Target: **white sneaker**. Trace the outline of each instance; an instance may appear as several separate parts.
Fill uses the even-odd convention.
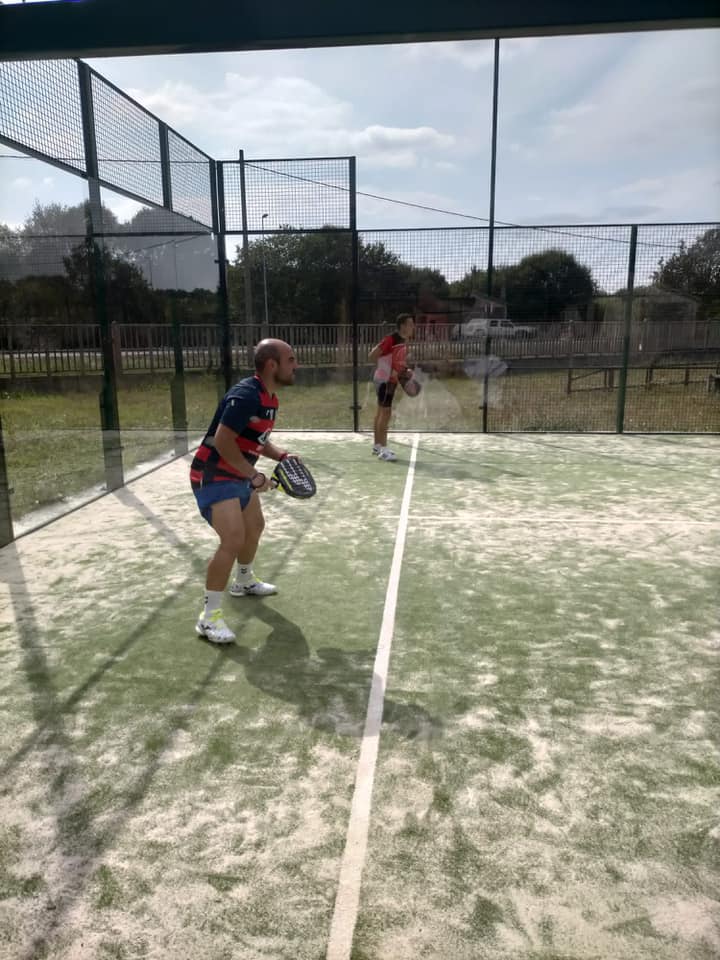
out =
[[[232,584],[229,589],[229,593],[234,597],[251,596],[258,596],[262,597],[272,595],[277,593],[276,585],[255,579],[248,584],[244,584],[236,580]]]
[[[379,459],[385,461],[396,461],[397,459],[396,454],[391,450],[387,448],[382,448],[378,454]]]
[[[375,443],[372,447],[372,454],[376,456],[379,456],[383,448],[380,444]]]
[[[224,619],[221,609],[216,609],[206,617],[202,612],[195,626],[196,633],[210,642],[218,644],[227,644],[236,641],[236,635],[227,625]]]

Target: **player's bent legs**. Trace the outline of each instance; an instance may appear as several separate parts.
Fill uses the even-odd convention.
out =
[[[374,424],[374,442],[383,448],[387,445],[387,435],[392,412],[391,406],[378,406],[376,412]]]
[[[253,563],[260,539],[265,527],[265,522],[259,494],[253,493],[243,513],[245,525],[245,539],[241,549],[237,555],[237,569],[236,578],[230,586],[230,594],[235,597],[243,597],[247,596],[264,597],[275,594],[278,590],[274,584],[261,580],[256,576],[253,570]]]
[[[235,558],[243,548],[246,535],[245,522],[239,499],[236,498],[217,502],[212,505],[212,525],[220,540],[220,544],[208,564],[206,582],[206,589],[213,591],[224,591],[229,580]]]
[[[265,520],[259,496],[257,493],[253,493],[248,504],[243,512],[245,534],[243,543],[236,555],[238,563],[242,565],[251,565],[255,557],[260,539],[265,527]]]

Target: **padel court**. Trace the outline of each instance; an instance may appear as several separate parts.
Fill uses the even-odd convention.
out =
[[[199,640],[193,632],[215,536],[196,511],[188,482],[188,459],[179,459],[4,547],[0,559],[0,958],[91,960],[324,960],[710,960],[720,955],[720,519],[720,445],[716,437],[394,434],[395,463],[377,462],[366,435],[279,434],[311,466],[319,491],[311,500],[293,501],[278,490],[264,496],[267,525],[255,571],[280,587],[275,597],[227,599],[224,612],[239,641],[222,649]]]

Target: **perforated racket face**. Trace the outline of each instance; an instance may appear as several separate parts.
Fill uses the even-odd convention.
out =
[[[294,458],[288,456],[276,466],[273,476],[277,482],[288,495],[297,498],[310,498],[316,493],[316,485],[309,471],[301,462]]]
[[[401,385],[406,394],[411,397],[416,397],[422,390],[420,382],[411,377],[411,378],[406,381],[401,383]]]

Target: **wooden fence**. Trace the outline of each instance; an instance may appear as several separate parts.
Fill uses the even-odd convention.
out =
[[[517,337],[497,337],[488,342],[485,337],[452,337],[449,330],[435,332],[420,328],[410,347],[411,360],[417,364],[464,360],[490,353],[507,360],[578,364],[597,358],[604,360],[623,354],[623,327],[617,322],[600,324],[577,322],[532,325],[536,335]],[[56,377],[93,374],[103,369],[99,326],[92,324],[9,323],[0,332],[0,377],[12,379],[30,375]],[[218,370],[221,366],[221,330],[216,324],[187,324],[173,330],[171,324],[139,325],[113,323],[113,350],[117,373],[150,372],[166,373],[175,371],[178,354],[186,371]],[[661,354],[720,349],[720,320],[649,323],[634,322],[630,333],[630,358],[635,365],[649,365]],[[351,325],[270,325],[265,333],[291,342],[302,367],[350,367],[353,362],[353,333]],[[259,328],[230,323],[230,339],[234,369],[246,369],[251,365],[252,349]],[[358,328],[358,361],[364,364],[371,349],[390,329],[384,325],[363,325]]]

